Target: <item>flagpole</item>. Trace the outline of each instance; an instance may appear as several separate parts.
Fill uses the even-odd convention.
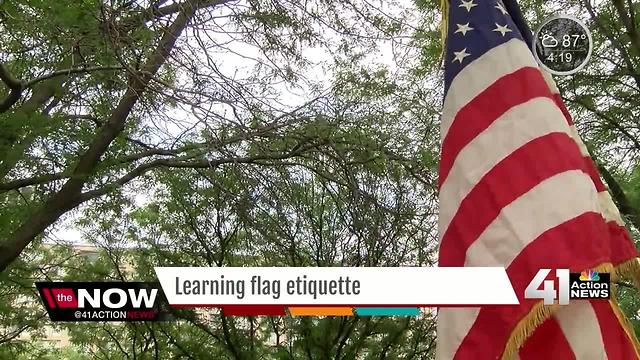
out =
[[[441,11],[442,13],[440,29],[441,31],[441,45],[442,49],[441,56],[441,63],[444,64],[444,60],[446,51],[446,41],[448,33],[448,29],[449,3],[450,0],[441,0]]]

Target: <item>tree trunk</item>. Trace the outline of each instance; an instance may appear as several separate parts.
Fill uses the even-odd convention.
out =
[[[197,9],[197,6],[187,3],[164,34],[155,50],[147,60],[140,73],[130,77],[127,90],[107,121],[101,128],[86,152],[81,156],[70,177],[64,185],[61,190],[49,197],[43,206],[5,240],[0,246],[0,272],[5,270],[21,253],[28,244],[48,227],[60,218],[63,214],[77,206],[82,202],[82,189],[88,178],[113,140],[123,131],[127,118],[152,78],[163,64],[174,47],[177,39],[185,28]]]

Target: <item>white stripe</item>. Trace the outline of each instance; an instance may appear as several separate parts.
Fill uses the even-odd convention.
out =
[[[559,94],[559,90],[554,80],[553,79],[552,75],[543,69],[540,69],[543,76],[552,93],[555,94]]]
[[[572,136],[578,145],[583,156],[590,156],[586,146],[582,140],[575,125],[571,125],[571,132]],[[559,94],[559,90],[551,74],[541,68],[541,72],[546,82],[550,89],[553,94]]]
[[[597,194],[590,177],[580,170],[570,170],[544,180],[535,187],[502,209],[499,215],[471,245],[467,250],[464,266],[501,266],[508,267],[520,252],[530,243],[544,232],[565,222],[587,212],[599,212],[599,206]]]
[[[576,360],[600,360],[607,359],[606,352],[603,341],[601,331],[597,317],[591,305],[588,301],[574,301],[570,305],[561,307],[555,314],[557,320],[575,356]]]
[[[598,211],[595,190],[588,175],[580,171],[573,170],[559,174],[544,181],[503,209],[499,216],[468,249],[465,266],[508,266],[515,257],[529,243],[546,230],[588,211]],[[442,308],[438,310],[437,327],[437,339],[436,360],[451,360],[467,333],[471,330],[479,312],[478,308]],[[535,215],[535,221],[531,220]]]
[[[614,221],[619,225],[624,227],[625,223],[621,216],[619,210],[613,201],[609,192],[605,190],[599,193],[598,194],[599,201],[601,208],[601,212],[603,216],[607,222]]]
[[[551,133],[560,132],[570,135],[570,130],[561,112],[550,98],[536,98],[512,108],[495,121],[461,150],[455,160],[446,180],[442,185],[439,193],[440,199],[439,226],[439,239],[440,241],[462,201],[476,185],[484,175],[510,154],[532,140]]]
[[[613,201],[608,191],[603,191],[598,194],[600,201],[601,213],[607,222],[613,221],[621,226],[625,226],[625,223],[620,214],[619,210]],[[572,137],[577,144],[580,150],[582,156],[591,158],[588,149],[582,140],[574,124],[570,126],[571,133]],[[552,93],[559,94],[559,90],[551,74],[541,68],[541,72]]]
[[[601,210],[600,212],[607,222],[613,221],[622,226],[626,226],[621,216],[619,210],[613,201],[608,191],[603,191],[598,194],[600,200]],[[580,150],[582,156],[591,158],[588,149],[582,140],[576,127],[575,124],[570,126],[570,132],[572,137],[577,144]],[[543,70],[541,70],[552,92],[559,93],[559,91],[554,82],[550,74]]]
[[[575,125],[571,125],[570,128],[572,137],[577,144],[580,150],[581,154],[581,155],[586,157],[590,155],[586,146],[579,135],[579,134]]]
[[[523,41],[515,38],[490,50],[472,62],[459,72],[453,80],[448,90],[444,103],[441,124],[441,135],[444,139],[457,112],[469,102],[498,79],[523,67],[537,67],[537,63],[528,47]]]
[[[601,213],[607,222],[613,221],[617,223],[618,225],[625,226],[624,221],[621,216],[619,210],[612,199],[608,191],[604,191],[599,193],[598,194],[599,200],[601,208]],[[570,128],[572,137],[577,144],[580,150],[582,156],[587,157],[591,160],[591,157],[586,146],[582,140],[579,134],[575,125],[571,125]]]
[[[437,323],[436,360],[452,360],[457,350],[465,337],[470,330],[478,315],[480,308],[440,308],[438,311]]]

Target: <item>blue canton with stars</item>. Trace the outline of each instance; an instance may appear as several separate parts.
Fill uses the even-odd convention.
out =
[[[464,67],[491,49],[514,38],[522,39],[521,33],[501,0],[450,0],[447,45],[445,61],[445,95],[448,90],[452,80]]]

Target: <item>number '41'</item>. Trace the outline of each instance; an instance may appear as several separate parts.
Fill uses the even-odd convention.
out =
[[[559,269],[555,270],[556,277],[558,280],[558,291],[557,295],[554,286],[554,280],[547,280],[546,278],[551,271],[551,269],[540,269],[529,284],[525,290],[525,299],[543,299],[545,305],[550,305],[554,303],[554,300],[558,299],[558,305],[569,305],[569,269]]]

